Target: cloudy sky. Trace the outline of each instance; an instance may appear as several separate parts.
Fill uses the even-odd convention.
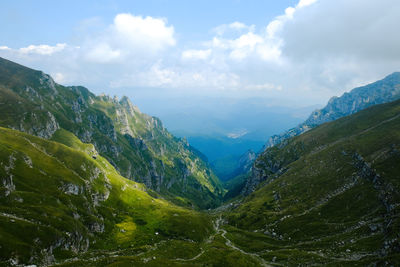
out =
[[[186,1],[182,0],[116,1],[21,1],[2,1],[0,12],[0,56],[51,74],[57,82],[67,85],[84,85],[96,93],[104,92],[111,95],[127,95],[134,99],[139,106],[143,104],[147,109],[151,109],[151,99],[158,99],[157,104],[176,106],[179,101],[167,101],[172,98],[192,99],[219,98],[259,98],[281,106],[302,106],[325,103],[332,95],[339,95],[353,87],[374,81],[400,69],[400,0],[256,0]]]

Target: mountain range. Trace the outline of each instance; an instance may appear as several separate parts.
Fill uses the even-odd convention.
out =
[[[400,264],[400,179],[400,73],[395,73],[376,83],[355,89],[341,97],[331,99],[326,107],[313,113],[303,124],[276,138],[258,155],[249,150],[242,158],[231,158],[234,178],[224,183],[217,177],[206,157],[183,138],[177,138],[166,129],[158,118],[143,114],[126,96],[120,99],[103,95],[96,96],[83,86],[61,86],[48,75],[0,58],[0,266],[295,266],[322,265],[333,266],[395,266]],[[221,162],[220,171],[226,167]]]

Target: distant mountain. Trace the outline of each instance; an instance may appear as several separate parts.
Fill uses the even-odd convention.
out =
[[[275,133],[291,128],[306,119],[308,114],[317,107],[315,106],[302,107],[280,106],[272,105],[279,102],[273,99],[253,98],[203,97],[194,98],[175,97],[159,100],[156,95],[154,100],[147,104],[138,99],[138,103],[150,113],[159,115],[163,122],[170,132],[177,136],[187,138],[190,145],[194,147],[207,157],[215,172],[222,181],[232,178],[232,174],[239,168],[238,159],[250,149],[256,152],[260,152],[264,145],[266,139]]]
[[[254,166],[260,178],[258,189],[234,205],[225,218],[230,226],[231,239],[239,248],[273,262],[277,266],[327,266],[398,266],[400,262],[400,182],[400,100],[388,103],[372,106],[354,114],[321,125],[303,134],[288,139],[279,145],[269,148],[259,156]],[[388,94],[396,97],[398,73],[379,83],[386,89],[392,88],[393,94]],[[352,113],[352,109],[342,108]]]
[[[99,153],[104,157],[125,177],[144,184],[174,202],[202,208],[208,208],[217,205],[223,193],[222,185],[212,171],[203,157],[184,140],[175,137],[166,130],[159,119],[142,113],[125,96],[120,100],[105,95],[97,96],[84,87],[78,86],[65,87],[55,83],[51,77],[43,72],[30,69],[4,59],[0,58],[0,126],[14,129],[45,138],[50,139],[58,130],[63,129],[72,133],[85,143],[91,143]]]
[[[378,104],[394,101],[400,98],[400,72],[396,72],[383,79],[365,86],[356,88],[347,93],[345,93],[340,97],[332,97],[324,108],[313,112],[306,121],[295,127],[279,135],[272,136],[267,143],[264,150],[261,154],[260,158],[269,158],[269,155],[275,146],[281,147],[285,145],[287,140],[292,137],[297,136],[317,126],[355,113],[368,107]],[[242,193],[246,195],[254,191],[259,184],[267,179],[270,174],[278,172],[281,168],[281,163],[272,160],[270,161],[266,160],[264,163],[264,168],[253,168],[253,172],[248,179]],[[260,164],[258,158],[255,162],[255,166]],[[266,174],[265,170],[269,170]]]
[[[276,133],[295,126],[305,120],[310,113],[316,106],[301,107],[281,106],[271,105],[279,102],[273,99],[257,98],[199,97],[194,98],[182,97],[173,97],[166,99],[160,99],[155,96],[151,102],[143,102],[142,98],[137,101],[141,108],[147,110],[150,114],[155,114],[161,118],[166,128],[176,136],[182,137],[186,137],[190,144],[206,155],[210,162],[218,161],[231,156],[237,157],[244,154],[249,149],[259,152],[269,137]]]
[[[161,118],[164,124],[171,133],[181,137],[204,137],[213,138],[226,137],[232,139],[243,139],[262,142],[275,133],[292,127],[304,121],[310,113],[316,106],[301,107],[283,106],[272,105],[280,102],[275,99],[261,98],[225,98],[211,97],[181,98],[177,97],[169,99],[167,105],[165,99],[158,99],[154,96],[155,100],[150,103],[142,102],[142,100],[138,100],[138,104],[149,113],[155,114]],[[241,154],[247,150],[243,150]]]
[[[396,72],[380,80],[368,85],[356,88],[347,93],[345,93],[340,97],[332,97],[324,108],[315,111],[310,115],[306,121],[291,129],[279,135],[272,136],[267,142],[266,147],[274,146],[281,143],[288,138],[298,135],[326,122],[332,121],[345,116],[350,115],[373,105],[385,103],[396,100],[400,98],[400,72]]]

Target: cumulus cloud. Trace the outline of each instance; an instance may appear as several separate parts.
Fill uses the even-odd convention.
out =
[[[97,63],[105,63],[120,62],[124,60],[130,61],[132,57],[147,58],[151,56],[159,56],[159,53],[167,49],[176,45],[176,41],[174,35],[174,26],[167,26],[167,20],[163,18],[158,18],[137,16],[127,13],[123,13],[115,16],[113,23],[97,36],[90,36],[83,45],[83,49],[87,52],[85,58],[90,61]]]
[[[255,32],[255,26],[246,26],[245,24],[238,22],[234,22],[230,24],[224,24],[219,26],[214,29],[216,35],[210,43],[209,41],[209,46],[227,51],[227,55],[232,59],[238,61],[242,61],[248,58],[252,59],[257,58],[269,62],[273,62],[277,64],[282,64],[282,47],[284,43],[281,33],[286,23],[294,19],[294,14],[299,10],[311,5],[318,0],[300,0],[296,6],[286,8],[284,14],[278,16],[270,22],[260,32]],[[232,35],[225,37],[226,34],[229,29],[233,29],[237,32],[244,30],[239,36],[232,37]]]
[[[27,47],[20,48],[19,51],[24,54],[35,54],[46,55],[50,55],[54,53],[59,52],[65,49],[66,45],[65,43],[59,43],[54,46],[46,45],[30,45]]]
[[[135,16],[130,14],[119,14],[114,18],[114,23],[112,27],[113,31],[118,39],[124,40],[127,43],[136,47],[137,46],[155,50],[155,51],[163,49],[170,46],[174,46],[176,43],[174,36],[174,26],[167,26],[167,20],[165,19],[159,18]]]

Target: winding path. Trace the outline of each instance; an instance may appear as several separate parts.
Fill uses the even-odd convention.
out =
[[[261,263],[261,266],[270,266],[262,257],[255,253],[250,253],[243,250],[237,247],[233,244],[231,240],[226,237],[227,232],[226,230],[219,227],[222,220],[222,219],[223,218],[219,217],[216,222],[216,229],[226,241],[225,244],[226,245],[231,248],[238,251],[243,254],[250,256],[257,260],[257,261]]]
[[[255,253],[251,253],[244,251],[241,249],[235,246],[230,239],[226,237],[227,231],[224,229],[220,227],[222,221],[222,217],[221,216],[215,221],[214,226],[214,228],[215,232],[207,239],[206,243],[208,243],[212,241],[216,235],[220,234],[225,240],[225,245],[231,248],[232,249],[236,250],[243,254],[251,257],[255,259],[259,262],[261,266],[271,266],[261,257],[257,254]],[[189,261],[193,261],[197,259],[205,253],[205,249],[201,248],[201,252],[193,257],[194,258],[186,259],[182,259],[180,258],[174,260],[178,261],[183,261],[187,262]]]

